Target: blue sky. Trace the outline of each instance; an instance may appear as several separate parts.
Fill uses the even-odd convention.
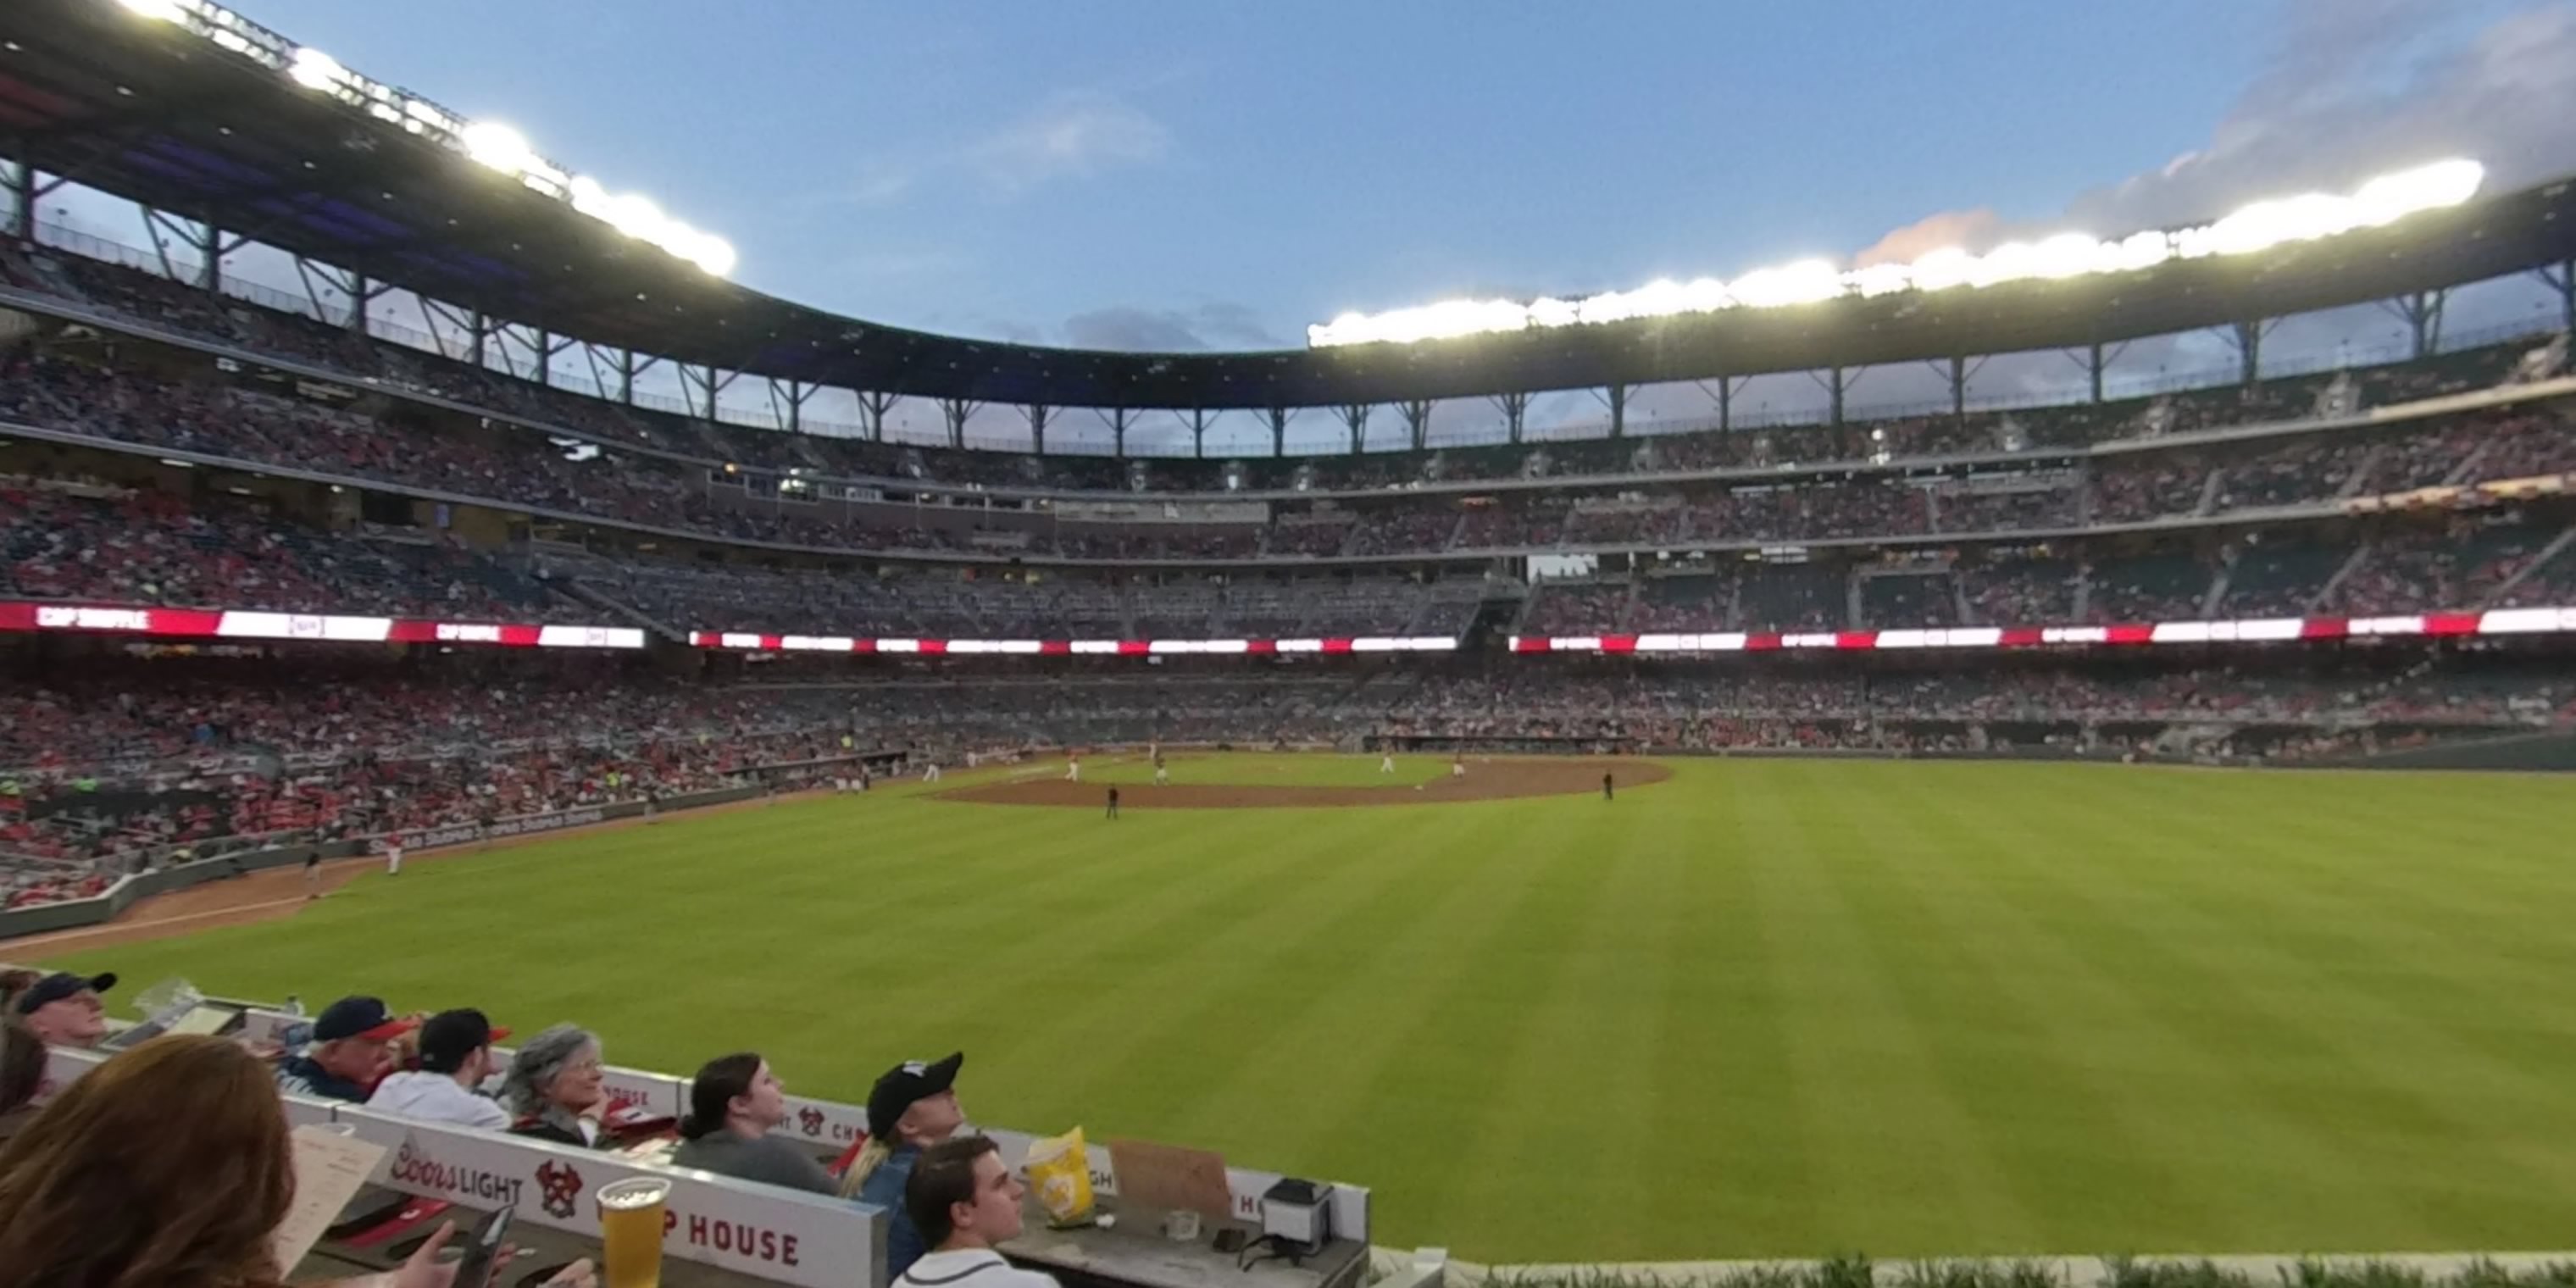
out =
[[[556,160],[732,239],[748,285],[879,321],[987,336],[1121,348],[1285,347],[1334,311],[1402,306],[1463,292],[1562,293],[1629,287],[1661,275],[1725,274],[1811,254],[1848,256],[1929,215],[1935,241],[2075,217],[2099,234],[2206,213],[2294,182],[2340,183],[2462,144],[2517,174],[2576,169],[2567,134],[2576,19],[2567,5],[2492,0],[1958,0],[1954,3],[1351,3],[1011,2],[893,5],[832,0],[470,0],[402,5],[329,0],[241,0],[249,15],[362,71],[520,130]]]

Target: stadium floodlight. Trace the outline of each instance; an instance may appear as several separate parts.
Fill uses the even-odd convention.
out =
[[[738,261],[737,253],[728,241],[712,234],[697,234],[697,243],[694,252],[685,257],[709,274],[719,277],[729,276]]]
[[[335,59],[320,50],[309,47],[297,47],[288,68],[288,77],[308,89],[328,91],[337,89],[350,79],[349,71]]]
[[[539,155],[521,132],[498,122],[472,122],[424,98],[357,74],[317,49],[300,46],[212,0],[116,0],[125,10],[144,18],[168,21],[230,54],[245,58],[306,88],[327,93],[369,116],[431,141],[517,180],[525,187],[559,201],[718,277],[729,276],[738,263],[731,243],[665,215],[653,202],[639,196],[610,194],[594,179],[574,174]],[[1497,307],[1521,314],[1523,306],[1497,301]],[[1442,318],[1444,329],[1468,324],[1456,318]]]
[[[515,177],[537,158],[526,137],[510,126],[494,122],[476,122],[465,127],[459,137],[468,156],[479,163]]]
[[[1311,347],[1422,340],[1713,312],[1731,308],[1783,308],[1841,298],[1873,298],[1906,291],[1938,291],[2136,271],[2174,260],[2249,253],[2386,225],[2418,213],[2460,205],[2474,197],[2485,179],[2483,167],[2472,159],[2449,159],[2373,178],[2349,195],[2310,193],[2252,203],[2208,225],[2173,231],[2144,231],[2110,242],[2077,231],[2000,245],[1980,256],[1956,247],[1933,251],[1908,264],[1877,264],[1845,271],[1822,259],[1753,271],[1728,283],[1702,277],[1685,284],[1662,279],[1641,288],[1568,300],[1545,298],[1523,304],[1500,300],[1447,301],[1373,315],[1346,313],[1307,329]]]

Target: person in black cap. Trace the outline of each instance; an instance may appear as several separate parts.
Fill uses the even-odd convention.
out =
[[[276,1075],[280,1090],[363,1104],[376,1083],[394,1066],[391,1042],[419,1026],[415,1019],[394,1016],[380,999],[355,995],[333,1003],[315,1019],[312,1044],[305,1053],[280,1062]]]
[[[509,1037],[510,1029],[493,1027],[481,1011],[460,1008],[434,1015],[422,1025],[418,1041],[420,1070],[393,1072],[378,1084],[367,1101],[368,1108],[408,1117],[495,1130],[506,1130],[512,1121],[508,1111],[476,1089],[500,1068],[491,1044]]]
[[[887,1275],[896,1278],[928,1249],[920,1232],[905,1211],[906,1185],[923,1149],[953,1137],[966,1122],[953,1087],[964,1058],[959,1052],[935,1062],[910,1061],[891,1069],[876,1082],[867,1103],[869,1139],[843,1179],[841,1194],[888,1210]]]
[[[99,995],[115,986],[118,977],[112,972],[86,977],[59,971],[41,978],[17,997],[14,1008],[31,1032],[48,1045],[85,1049],[95,1048],[107,1035],[104,1009]]]

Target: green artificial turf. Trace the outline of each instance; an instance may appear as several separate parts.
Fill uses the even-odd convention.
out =
[[[373,873],[294,919],[72,958],[142,984],[174,974],[230,996],[380,994],[402,1009],[475,1005],[521,1029],[572,1018],[603,1032],[612,1063],[684,1072],[728,1049],[763,1050],[795,1091],[854,1100],[894,1060],[967,1050],[962,1099],[979,1122],[1206,1145],[1245,1165],[1372,1186],[1381,1245],[1439,1244],[1476,1261],[1941,1254],[2565,1248],[2576,1176],[2576,783],[2524,776],[2226,772],[2083,765],[1734,761],[1677,763],[1672,781],[1619,794],[1376,809],[1097,812],[930,801],[911,788],[661,823]],[[1176,761],[1184,781],[1371,782],[1374,756]],[[1404,782],[1446,770],[1420,757]]]

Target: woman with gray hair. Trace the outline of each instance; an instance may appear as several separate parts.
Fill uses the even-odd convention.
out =
[[[601,1119],[609,1110],[599,1041],[595,1035],[571,1024],[553,1026],[529,1038],[515,1053],[501,1089],[501,1099],[516,1119],[509,1130],[515,1134],[586,1148],[598,1147],[602,1134]]]

